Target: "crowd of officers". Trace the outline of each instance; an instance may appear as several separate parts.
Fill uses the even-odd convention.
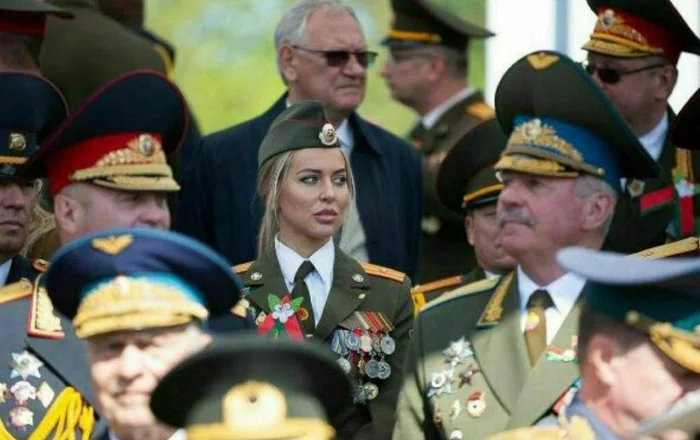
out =
[[[0,439],[176,440],[181,439],[571,439],[692,438],[700,432],[700,264],[696,219],[700,91],[676,115],[667,103],[678,78],[677,62],[682,52],[700,55],[700,41],[669,0],[587,0],[597,20],[588,41],[581,42],[588,55],[583,65],[548,49],[523,55],[500,79],[492,108],[467,80],[469,43],[496,35],[425,0],[391,0],[394,17],[382,42],[390,54],[380,71],[394,99],[416,111],[418,120],[405,141],[356,113],[365,95],[367,69],[376,61],[353,9],[337,0],[301,0],[284,13],[274,35],[277,64],[287,90],[268,111],[251,120],[202,138],[181,91],[167,78],[176,60],[173,47],[143,27],[143,1],[99,0],[0,0],[0,140],[0,228],[0,346],[7,366],[0,378]]]

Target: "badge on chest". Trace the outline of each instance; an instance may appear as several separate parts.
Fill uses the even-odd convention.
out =
[[[346,319],[345,319],[333,333],[331,347],[334,352],[339,355],[338,363],[351,378],[354,384],[353,393],[353,403],[365,403],[376,398],[379,392],[378,382],[389,379],[392,373],[392,369],[387,357],[393,354],[396,348],[396,344],[390,333],[395,328],[383,313],[368,311],[356,311]]]

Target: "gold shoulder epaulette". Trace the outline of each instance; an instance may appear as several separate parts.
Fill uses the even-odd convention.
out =
[[[370,275],[392,280],[400,283],[404,282],[406,276],[405,273],[392,269],[376,265],[370,263],[366,263],[362,262],[360,264],[367,274]]]
[[[411,290],[411,294],[414,294],[418,292],[427,293],[437,290],[451,287],[455,286],[459,286],[462,282],[462,276],[458,275],[451,277],[442,279],[430,282],[425,284],[421,284],[414,286]]]
[[[435,300],[427,304],[421,311],[422,312],[449,301],[457,298],[467,296],[469,295],[486,291],[496,286],[501,279],[501,277],[489,278],[473,282],[451,291],[445,293]]]
[[[21,298],[31,295],[33,290],[33,284],[27,278],[23,278],[19,281],[4,286],[0,288],[0,304],[4,304],[15,300]]]
[[[483,101],[479,101],[468,105],[466,108],[466,113],[470,115],[474,116],[480,119],[485,120],[491,119],[495,117],[495,110]]]
[[[35,259],[33,262],[33,268],[38,271],[43,273],[47,271],[50,264],[47,260],[41,259]]]
[[[698,237],[688,237],[688,238],[673,242],[651,248],[632,254],[634,256],[652,259],[658,259],[680,255],[691,252],[697,252],[699,249],[699,241]]]
[[[253,262],[252,261],[233,266],[232,269],[236,274],[246,273],[251,266]]]

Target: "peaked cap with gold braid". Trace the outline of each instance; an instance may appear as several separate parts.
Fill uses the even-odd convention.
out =
[[[637,58],[657,55],[665,58],[673,65],[677,64],[681,51],[700,55],[700,41],[670,0],[587,0],[590,7],[598,16],[591,38],[583,46],[584,50],[609,56],[624,58]]]
[[[315,341],[271,340],[252,335],[222,338],[210,348],[195,355],[179,364],[159,382],[151,397],[151,408],[158,419],[172,426],[186,428],[188,440],[329,440],[335,437],[335,433],[329,422],[337,417],[351,402],[350,383],[327,346]]]
[[[469,131],[459,143],[447,154],[440,167],[437,180],[437,191],[440,201],[452,211],[461,215],[466,210],[490,203],[495,203],[503,187],[496,177],[496,173],[493,168],[505,146],[507,139],[495,118],[478,125]]]
[[[68,109],[63,97],[56,87],[42,77],[32,74],[16,72],[2,72],[0,76],[0,88],[2,95],[0,102],[0,176],[7,177],[21,176],[19,171],[27,160],[37,153],[39,146],[56,127],[65,120],[68,114]]]
[[[106,85],[89,97],[55,132],[41,147],[38,152],[20,171],[38,177],[48,176],[50,190],[53,196],[66,186],[73,183],[84,182],[126,191],[147,191],[172,192],[180,189],[166,160],[167,156],[173,154],[184,140],[188,119],[185,101],[177,87],[167,78],[156,72],[143,70],[122,75]]]
[[[394,14],[392,25],[382,44],[394,48],[409,47],[418,45],[439,46],[446,46],[463,52],[467,49],[470,38],[488,38],[494,36],[493,32],[462,19],[452,12],[433,4],[432,0],[392,0],[391,3]]]
[[[211,249],[192,239],[177,233],[143,228],[106,230],[87,235],[69,243],[57,251],[45,276],[47,289],[54,307],[73,321],[76,335],[80,338],[123,330],[169,327],[220,316],[229,317],[231,310],[240,298],[242,287],[241,279],[230,270],[230,265]]]
[[[657,177],[660,173],[660,167],[646,151],[612,103],[584,70],[568,57],[560,53],[549,51],[541,51],[525,56],[508,69],[497,87],[495,99],[497,119],[505,133],[509,134],[508,142],[501,158],[494,167],[498,171],[514,171],[553,177],[574,177],[584,174],[592,175],[604,180],[619,191],[621,177],[642,179]]]
[[[623,322],[629,326],[648,334],[650,340],[669,358],[690,371],[700,375],[700,302],[698,286],[700,282],[700,260],[687,258],[651,259],[606,252],[594,251],[582,248],[568,248],[557,253],[557,261],[564,269],[586,278],[588,287],[586,299],[587,305],[597,312]]]

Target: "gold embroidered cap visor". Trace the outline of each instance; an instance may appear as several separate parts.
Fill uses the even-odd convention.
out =
[[[289,340],[262,339],[252,334],[220,339],[210,348],[184,361],[162,379],[152,394],[151,407],[155,416],[169,425],[186,429],[188,440],[302,439],[317,440],[334,438],[335,432],[330,422],[351,403],[349,381],[326,346],[314,341],[297,342]]]
[[[174,232],[138,228],[100,231],[75,240],[58,250],[46,275],[46,287],[55,308],[72,320],[77,336],[81,338],[123,330],[137,330],[181,325],[193,321],[204,321],[210,317],[234,317],[229,313],[240,298],[242,283],[226,262],[211,249],[194,240]]]
[[[669,358],[690,371],[700,374],[700,301],[698,297],[698,286],[700,282],[700,262],[696,259],[667,259],[657,260],[606,252],[594,251],[581,248],[568,248],[558,253],[557,260],[564,269],[584,277],[589,284],[586,302],[592,309],[609,316],[647,334],[652,342]]]
[[[670,0],[588,0],[589,7],[597,14],[596,24],[589,40],[582,46],[584,50],[610,56],[626,58],[634,57],[663,56],[672,64],[676,65],[681,52],[700,54],[700,41]]]
[[[553,177],[575,177],[585,173],[607,181],[613,188],[620,189],[620,178],[653,178],[660,174],[659,165],[645,150],[627,124],[610,101],[582,68],[565,55],[550,51],[541,51],[525,56],[508,69],[497,87],[495,99],[497,118],[503,130],[510,135],[505,149],[500,159],[494,167],[497,171],[513,171]]]
[[[165,77],[153,71],[136,71],[121,76],[109,83],[89,97],[55,132],[19,171],[35,177],[48,177],[50,191],[53,196],[66,186],[73,183],[84,182],[127,191],[178,191],[179,187],[166,160],[182,144],[187,128],[188,120],[186,104],[179,90]]]
[[[498,159],[505,146],[507,138],[501,129],[498,121],[492,119],[478,125],[471,130],[450,150],[441,164],[437,178],[437,193],[441,203],[455,213],[462,215],[468,210],[491,203],[495,203],[503,186],[498,180],[493,165]]]

